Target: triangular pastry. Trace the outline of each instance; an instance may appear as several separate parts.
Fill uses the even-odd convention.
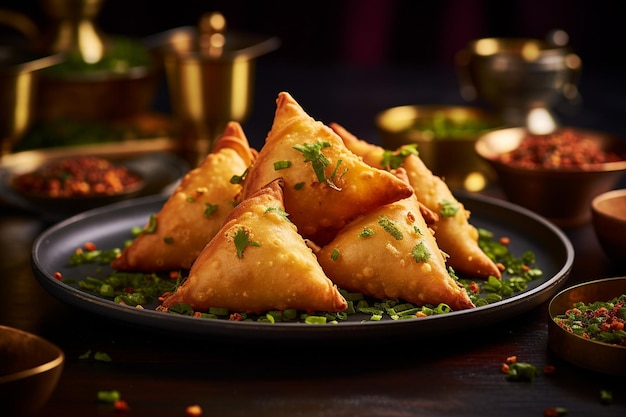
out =
[[[231,211],[242,188],[241,184],[233,184],[229,181],[235,175],[239,175],[251,165],[257,153],[251,148],[240,124],[236,122],[229,122],[226,127],[223,134],[216,142],[213,150],[198,167],[188,172],[179,185],[160,210],[145,227],[143,232],[111,263],[112,269],[128,271],[155,271],[189,269],[191,265],[202,249],[219,229],[226,218]]]
[[[448,264],[454,268],[457,272],[478,278],[486,278],[490,276],[501,277],[501,272],[496,265],[484,252],[478,245],[478,231],[469,221],[470,213],[455,197],[445,182],[439,177],[432,173],[417,154],[407,152],[402,157],[402,162],[398,165],[405,169],[410,183],[419,201],[432,211],[439,214],[439,220],[432,225],[439,247],[449,255]],[[362,158],[367,163],[378,168],[383,168],[383,159],[386,153],[384,148],[357,138],[344,128],[336,123],[328,125],[340,136],[347,147]],[[390,169],[396,166],[388,166],[384,168]],[[403,146],[399,150],[408,148]]]
[[[292,309],[311,311],[339,312],[347,309],[347,303],[336,287],[324,273],[315,256],[284,211],[283,196],[283,181],[279,178],[240,203],[228,217],[222,228],[203,250],[194,263],[186,280],[175,292],[163,301],[162,307],[169,308],[180,303],[190,304],[196,311],[204,311],[212,307],[225,308],[232,312],[247,313],[260,313],[272,310]]]
[[[351,219],[376,207],[407,197],[413,193],[412,188],[388,172],[370,166],[345,147],[340,137],[327,126],[309,116],[287,92],[281,92],[278,96],[274,121],[265,143],[244,181],[244,197],[250,195],[277,177],[284,177],[285,185],[284,194],[286,208],[301,234],[319,245],[326,243]]]
[[[389,204],[357,218],[340,231],[336,238],[317,253],[318,260],[327,275],[341,288],[349,291],[360,292],[378,299],[400,299],[419,305],[437,305],[445,302],[455,311],[474,307],[464,287],[448,273],[444,255],[440,250],[432,233],[421,214],[421,209],[416,197],[413,195],[408,198]],[[404,170],[400,168],[397,175],[406,177]]]

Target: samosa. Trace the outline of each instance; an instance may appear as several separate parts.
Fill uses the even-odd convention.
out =
[[[350,220],[377,207],[410,196],[413,192],[411,187],[388,172],[368,165],[346,147],[340,137],[327,126],[308,115],[288,92],[281,92],[277,99],[277,106],[272,127],[256,160],[245,176],[243,194],[244,198],[254,193],[274,179],[282,177],[285,183],[284,194],[286,208],[292,221],[296,224],[301,235],[319,245],[327,243]]]
[[[355,219],[339,232],[335,239],[321,249],[317,254],[319,262],[326,273],[339,287],[348,291],[359,292],[380,299],[400,299],[419,305],[437,305],[444,302],[454,310],[473,308],[474,306],[463,286],[449,274],[446,264],[446,257],[440,250],[435,239],[422,214],[422,210],[416,196],[413,195],[407,198],[381,207]],[[397,175],[408,181],[405,171],[400,167]]]
[[[166,309],[180,303],[188,304],[197,311],[205,311],[212,307],[225,308],[234,313],[260,313],[272,310],[296,309],[312,312],[317,311],[338,312],[347,309],[347,302],[330,279],[325,275],[314,254],[288,217],[283,201],[283,180],[278,178],[244,200],[233,210],[220,230],[203,250],[194,263],[187,278],[177,290],[163,301],[162,307]]]
[[[428,208],[438,214],[439,220],[431,226],[434,228],[438,246],[449,255],[448,264],[458,272],[476,278],[487,278],[491,276],[501,278],[501,272],[496,265],[484,252],[478,245],[478,231],[470,222],[471,214],[453,194],[443,179],[433,174],[416,152],[412,152],[410,147],[406,146],[400,148],[394,152],[389,152],[381,147],[358,138],[336,122],[328,125],[341,137],[346,146],[372,166],[392,170],[398,167],[402,167],[406,170],[408,178],[418,200]]]
[[[231,178],[244,172],[253,162],[258,153],[250,145],[240,124],[236,122],[229,122],[226,127],[223,134],[216,142],[213,150],[198,167],[187,173],[173,193],[164,204],[159,212],[155,214],[145,226],[143,232],[111,263],[112,269],[126,271],[163,271],[188,269],[203,248],[217,232],[235,204],[242,188],[241,184],[231,183]]]

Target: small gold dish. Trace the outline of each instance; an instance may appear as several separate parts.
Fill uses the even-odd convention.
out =
[[[6,326],[0,326],[0,402],[3,416],[24,416],[36,414],[50,398],[58,383],[64,366],[65,356],[62,350],[57,346],[43,338],[29,332]]]
[[[464,189],[468,191],[481,191],[495,176],[490,166],[475,154],[474,147],[476,140],[479,135],[502,125],[499,119],[489,111],[479,107],[438,105],[406,105],[389,108],[377,114],[375,121],[384,148],[394,150],[406,144],[417,144],[420,157],[433,173],[444,178],[447,184],[452,188]]]
[[[618,277],[592,281],[576,285],[559,292],[551,301],[548,308],[550,319],[548,327],[548,344],[551,350],[559,356],[569,362],[582,368],[608,374],[626,376],[626,347],[585,338],[570,332],[559,326],[553,319],[558,315],[563,314],[577,302],[592,303],[598,301],[607,301],[626,293],[626,277]]]

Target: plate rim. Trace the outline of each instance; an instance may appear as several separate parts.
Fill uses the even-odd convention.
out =
[[[32,247],[32,269],[39,284],[57,299],[79,309],[110,319],[148,330],[194,338],[223,338],[267,343],[286,340],[324,343],[369,340],[376,335],[385,334],[385,340],[401,337],[415,336],[415,328],[423,328],[428,336],[450,332],[450,322],[469,316],[474,320],[466,320],[463,327],[468,330],[493,324],[523,313],[549,300],[564,284],[572,269],[574,258],[574,248],[565,233],[547,219],[527,209],[504,200],[462,191],[453,192],[462,204],[473,203],[486,205],[498,210],[504,210],[532,220],[561,243],[565,258],[559,270],[535,287],[501,301],[469,310],[454,311],[446,314],[426,317],[415,320],[355,321],[321,325],[309,325],[302,323],[287,323],[237,322],[225,320],[202,319],[121,305],[85,292],[62,282],[45,273],[46,268],[40,263],[39,252],[50,237],[67,227],[131,207],[144,208],[164,203],[168,198],[160,194],[131,199],[83,212],[59,222],[46,229],[36,238]],[[194,320],[202,320],[190,325]],[[491,314],[499,312],[505,314]]]

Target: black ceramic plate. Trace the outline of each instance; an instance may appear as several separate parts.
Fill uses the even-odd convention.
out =
[[[130,236],[131,228],[145,224],[150,215],[157,212],[164,202],[163,198],[152,196],[123,202],[77,215],[51,227],[37,238],[33,247],[33,269],[40,284],[57,299],[84,310],[118,321],[157,331],[197,338],[275,342],[280,341],[350,341],[399,338],[414,335],[426,337],[495,323],[529,310],[548,300],[561,286],[571,270],[574,252],[570,242],[560,230],[542,218],[522,208],[500,200],[459,193],[459,198],[471,212],[473,225],[491,230],[497,236],[509,236],[511,241],[510,249],[516,256],[527,250],[535,251],[537,264],[544,272],[544,276],[531,282],[527,290],[502,301],[473,309],[409,320],[362,321],[370,317],[358,314],[350,316],[350,320],[337,324],[315,325],[284,322],[278,323],[244,322],[196,318],[154,311],[154,305],[141,309],[117,304],[83,291],[76,286],[63,283],[53,277],[58,270],[65,277],[85,277],[90,274],[99,274],[100,265],[82,265],[74,268],[68,264],[70,254],[87,241],[93,241],[100,249],[120,247]]]
[[[82,150],[78,147],[59,149],[52,151],[28,151],[17,154],[9,155],[0,166],[0,202],[38,214],[45,220],[55,222],[90,209],[110,204],[125,199],[161,193],[168,196],[181,179],[190,169],[188,165],[183,159],[169,152],[161,151],[144,153],[131,147],[127,149],[122,145],[117,145],[117,149],[102,145],[97,147],[87,146]],[[123,195],[75,199],[74,204],[62,204],[58,202],[51,201],[47,204],[38,204],[27,196],[22,195],[11,186],[13,176],[36,169],[40,164],[52,159],[60,159],[80,154],[104,157],[137,173],[145,180],[141,189],[135,192]]]

